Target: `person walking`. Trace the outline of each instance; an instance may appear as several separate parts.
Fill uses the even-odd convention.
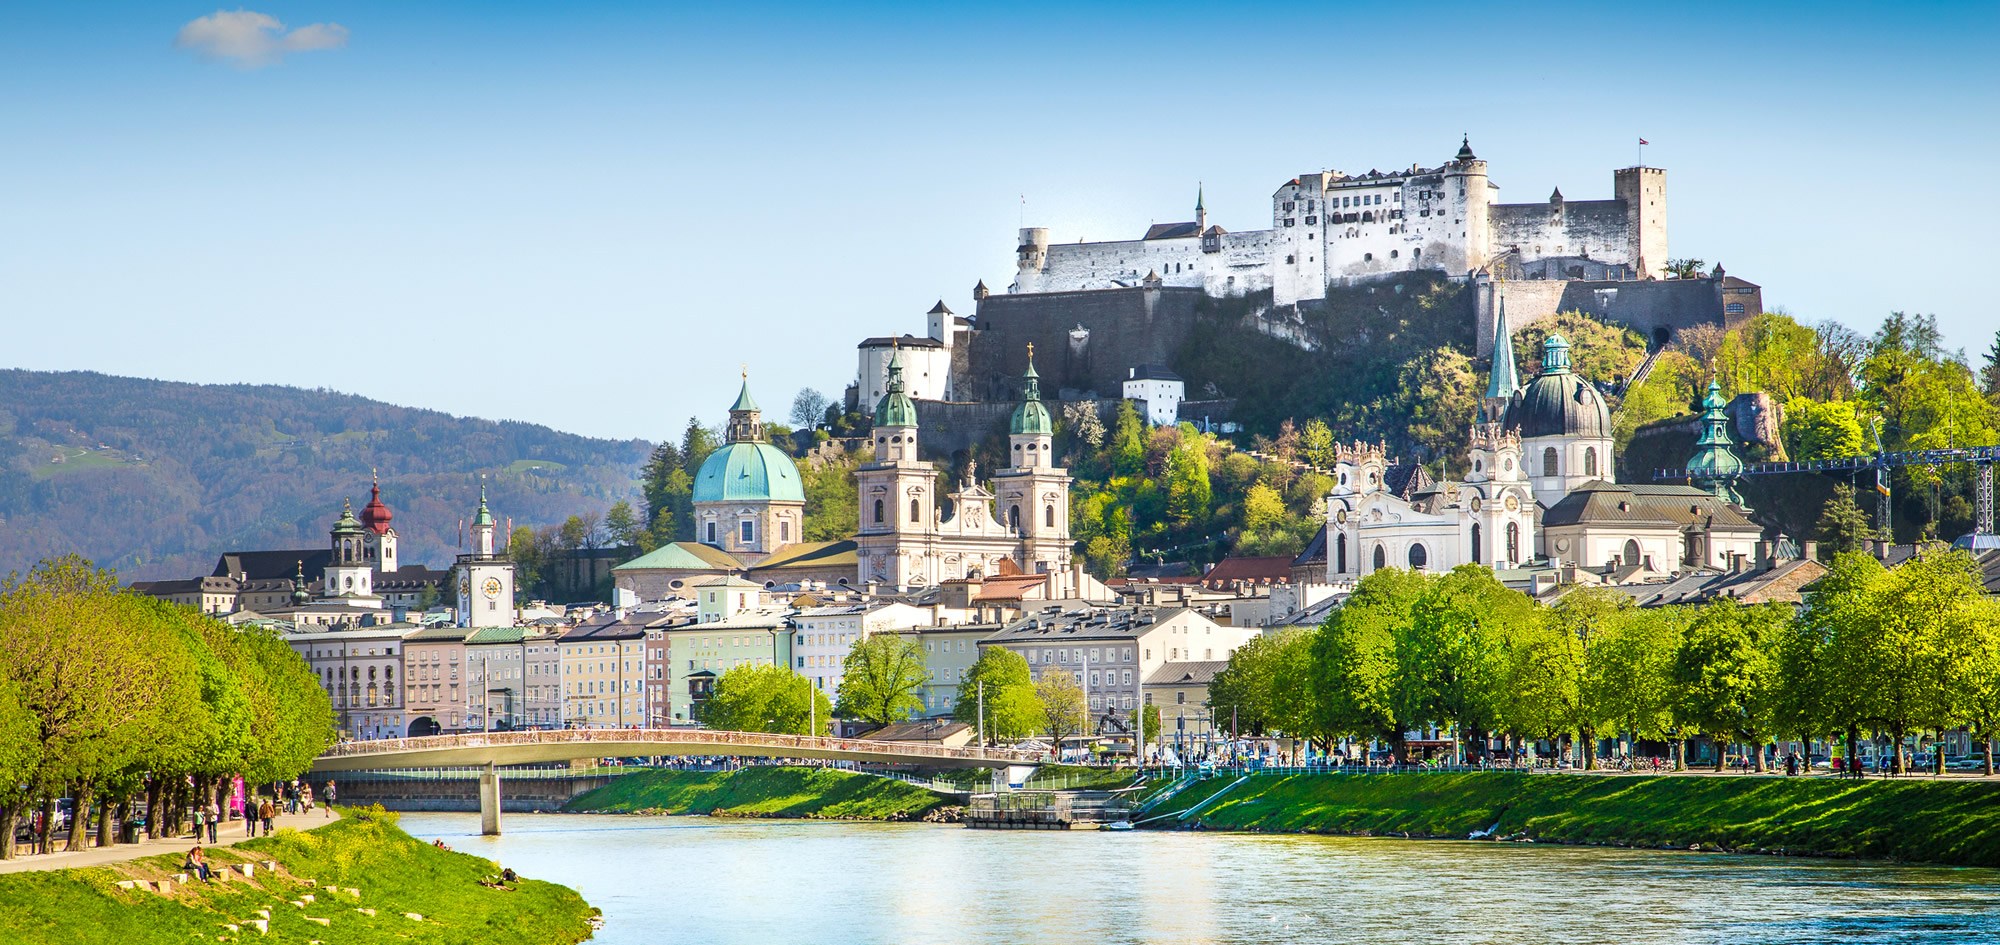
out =
[[[218,832],[221,815],[220,808],[212,801],[206,805],[206,821],[208,841],[212,846],[218,842]]]
[[[206,812],[204,806],[197,805],[193,808],[191,817],[192,823],[192,831],[191,838],[199,843],[202,838],[204,822]]]
[[[326,782],[324,795],[326,810],[326,817],[330,819],[333,815],[333,808],[336,798],[336,786],[334,780],[330,779]]]
[[[272,834],[277,807],[273,799],[266,798],[260,801],[258,812],[263,824],[263,828],[266,835]]]
[[[242,809],[246,838],[253,838],[257,835],[258,817],[257,801],[255,795],[246,795]]]

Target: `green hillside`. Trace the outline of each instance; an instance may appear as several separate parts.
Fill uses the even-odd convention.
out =
[[[455,551],[460,523],[476,499],[476,474],[489,475],[489,498],[498,515],[529,525],[558,524],[571,514],[603,512],[614,500],[637,497],[636,476],[651,444],[586,438],[527,423],[464,418],[327,391],[264,385],[199,385],[75,372],[0,371],[0,572],[26,568],[45,556],[75,551],[134,580],[205,574],[222,550],[321,546],[343,498],[366,502],[371,469],[380,469],[385,501],[393,508],[405,562],[443,566]]]

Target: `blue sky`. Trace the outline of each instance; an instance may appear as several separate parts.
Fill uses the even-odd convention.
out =
[[[1007,284],[1018,221],[1052,227],[1056,240],[1130,238],[1151,222],[1188,218],[1197,180],[1205,183],[1211,219],[1234,230],[1268,226],[1269,192],[1302,170],[1394,168],[1446,159],[1467,132],[1508,201],[1604,198],[1643,135],[1648,163],[1668,168],[1672,248],[1763,284],[1769,306],[1870,331],[1890,309],[1937,313],[1952,345],[1983,352],[2000,321],[1989,287],[2000,201],[1985,169],[2000,156],[2000,7],[1994,4],[1542,6],[1013,3],[1005,6],[732,4],[250,3],[284,27],[256,62],[207,57],[175,38],[216,6],[153,1],[0,7],[0,304],[10,328],[0,364],[215,382],[280,382],[605,436],[672,437],[691,415],[719,420],[745,363],[760,401],[779,414],[802,385],[836,395],[854,373],[854,344],[866,335],[918,331],[937,298],[965,313],[974,281]]]

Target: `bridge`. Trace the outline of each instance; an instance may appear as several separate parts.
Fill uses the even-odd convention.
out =
[[[578,729],[469,733],[339,743],[315,760],[313,770],[318,773],[364,770],[458,766],[483,767],[479,791],[483,834],[500,833],[500,766],[611,757],[694,756],[735,756],[837,760],[874,764],[993,769],[996,789],[1023,783],[1033,767],[1047,760],[1040,753],[1001,748],[956,748],[907,742],[682,728]]]

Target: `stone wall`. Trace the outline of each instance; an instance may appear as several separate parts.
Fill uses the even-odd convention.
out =
[[[1044,398],[1092,399],[1098,396],[1117,397],[1130,367],[1143,363],[1169,364],[1192,325],[1203,290],[1192,286],[1101,290],[1027,295],[992,295],[978,303],[977,328],[966,343],[962,372],[954,379],[954,391],[961,400],[1014,403],[1020,395],[1020,377],[1027,364],[1026,345],[1033,343]]]
[[[1478,355],[1490,356],[1498,299],[1504,296],[1509,326],[1515,330],[1546,320],[1561,311],[1580,311],[1597,318],[1631,327],[1655,344],[1670,341],[1681,329],[1705,323],[1733,328],[1762,311],[1761,293],[1755,285],[1737,280],[1706,278],[1685,280],[1600,281],[1561,280],[1511,280],[1504,283],[1482,280],[1476,287]],[[1732,314],[1724,307],[1732,302],[1743,307],[1740,314]],[[1725,281],[1732,292],[1725,296]]]

